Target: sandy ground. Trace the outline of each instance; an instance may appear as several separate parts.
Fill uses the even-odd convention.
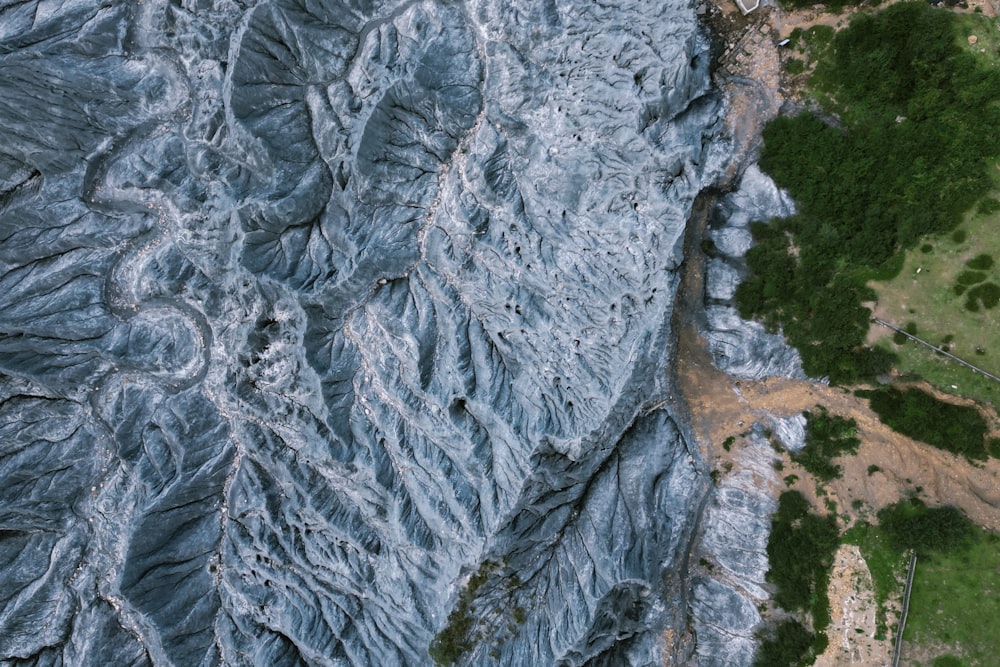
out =
[[[875,622],[877,607],[872,578],[858,547],[853,545],[841,545],[836,554],[828,593],[831,605],[831,623],[827,631],[830,644],[827,652],[817,658],[815,665],[819,667],[834,667],[842,665],[887,665],[891,660],[894,647],[890,639],[879,640],[874,637]]]

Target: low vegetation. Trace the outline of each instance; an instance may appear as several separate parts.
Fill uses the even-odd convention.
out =
[[[1000,537],[976,527],[959,509],[950,506],[931,507],[912,497],[882,509],[878,514],[879,524],[858,523],[845,533],[843,541],[859,546],[872,575],[878,605],[877,636],[885,638],[890,625],[887,612],[887,600],[901,596],[908,552],[912,549],[919,554],[905,634],[909,647],[919,644],[922,652],[938,651],[934,664],[951,664],[988,665],[996,654],[997,644],[994,629],[1000,621],[1000,599],[983,591],[1000,589]]]
[[[857,424],[855,420],[829,414],[823,406],[817,406],[817,411],[805,413],[806,421],[806,433],[805,446],[801,452],[793,455],[793,459],[799,463],[808,471],[822,481],[831,481],[841,475],[841,467],[831,461],[836,457],[856,453],[861,442],[857,435]]]
[[[897,550],[890,544],[889,537],[877,527],[865,522],[859,522],[853,526],[844,534],[842,541],[847,544],[856,545],[864,558],[872,578],[876,603],[877,604],[875,638],[882,640],[887,638],[889,629],[889,601],[896,599],[902,594],[907,557]]]
[[[907,647],[920,647],[923,654],[932,651],[938,654],[932,665],[995,665],[998,653],[996,628],[1000,627],[1000,597],[994,593],[1000,589],[1000,536],[974,528],[965,547],[919,560],[915,576],[909,614],[904,634]]]
[[[473,604],[480,590],[490,577],[501,567],[496,561],[488,560],[482,563],[478,571],[471,576],[466,586],[460,594],[457,603],[448,617],[446,625],[435,637],[429,648],[429,654],[437,665],[450,665],[455,663],[473,648],[474,640],[472,632],[474,622],[473,615]]]
[[[925,238],[922,247],[906,252],[902,272],[893,280],[870,283],[878,295],[879,310],[883,318],[898,324],[918,319],[921,338],[987,371],[1000,375],[1000,307],[986,308],[983,299],[991,303],[992,284],[1000,284],[1000,267],[990,263],[994,257],[1000,257],[1000,235],[994,233],[1000,223],[1000,211],[989,209],[989,213],[970,211],[958,231],[967,233],[958,242],[949,235]],[[897,357],[897,367],[901,373],[925,379],[943,391],[994,404],[1000,402],[1000,384],[903,337],[894,341],[886,335],[878,344]],[[967,307],[968,298],[976,301],[975,312]],[[970,277],[980,282],[964,285]],[[995,170],[995,180],[1000,181],[1000,170]]]
[[[987,443],[985,439],[988,429],[987,423],[976,408],[968,406],[961,406],[943,402],[918,389],[899,390],[893,387],[884,386],[874,390],[859,390],[855,394],[868,399],[871,407],[879,416],[880,420],[895,430],[907,436],[950,452],[964,456],[971,460],[985,460],[988,456]]]

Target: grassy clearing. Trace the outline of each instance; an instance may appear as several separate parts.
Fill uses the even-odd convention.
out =
[[[879,513],[879,526],[859,522],[845,533],[842,541],[859,546],[872,575],[878,605],[877,630],[880,639],[896,629],[898,620],[889,613],[888,601],[899,599],[902,593],[908,549],[915,548],[920,554],[915,575],[904,639],[903,663],[927,667],[956,665],[983,666],[996,664],[995,656],[1000,654],[1000,639],[995,630],[1000,623],[1000,537],[975,526],[957,509],[949,507],[928,507],[915,499],[881,509]],[[914,656],[920,656],[922,663],[915,662]]]
[[[1000,626],[1000,537],[980,530],[980,537],[967,549],[946,554],[937,554],[919,561],[915,575],[909,615],[903,638],[913,647],[941,646],[940,655],[951,654],[970,667],[994,665],[1000,652],[1000,638],[995,630]]]
[[[961,274],[969,271],[967,265],[981,255],[988,255],[996,260],[990,269],[981,273],[985,274],[983,282],[1000,280],[1000,210],[985,214],[973,211],[966,215],[957,235],[951,233],[923,238],[917,247],[907,252],[902,270],[897,277],[889,281],[868,283],[878,294],[878,312],[887,320],[901,327],[912,321],[916,324],[916,335],[934,344],[948,347],[950,352],[992,373],[1000,375],[1000,307],[972,312],[965,307],[965,295],[956,294],[955,287]],[[910,341],[900,344],[893,342],[886,330],[876,326],[872,334],[882,335],[880,347],[899,356],[898,367],[901,372],[921,377],[947,392],[995,404],[1000,400],[1000,384],[986,378]],[[995,177],[997,192],[992,196],[1000,200],[1000,168]],[[965,239],[958,243],[953,236]]]

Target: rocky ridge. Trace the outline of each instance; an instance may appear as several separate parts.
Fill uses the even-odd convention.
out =
[[[695,196],[733,167],[734,140],[709,75],[709,43],[689,3],[630,0],[610,6],[575,1],[528,3],[153,1],[112,6],[36,0],[0,8],[4,153],[0,162],[0,484],[0,664],[204,664],[426,664],[429,646],[475,578],[478,584],[460,659],[471,664],[646,664],[706,655],[687,631],[688,554],[709,480],[668,376],[685,225]],[[715,584],[697,582],[695,601],[715,595]]]

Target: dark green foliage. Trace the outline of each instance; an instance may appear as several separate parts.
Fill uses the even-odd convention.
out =
[[[996,458],[1000,458],[1000,438],[990,438],[987,444],[987,448],[989,456]]]
[[[994,261],[991,255],[983,253],[966,262],[966,266],[971,269],[982,271],[987,271],[993,267]]]
[[[724,450],[728,452],[731,448],[735,441],[735,437],[729,436],[724,440],[723,445]]]
[[[979,283],[985,280],[986,274],[980,271],[966,270],[961,272],[956,279],[957,283],[962,285],[969,286]]]
[[[952,241],[958,244],[964,243],[967,239],[967,232],[962,229],[956,229],[951,235]]]
[[[991,197],[987,197],[980,201],[977,207],[977,213],[984,215],[988,215],[1000,210],[1000,201]]]
[[[818,412],[806,412],[806,444],[803,450],[792,457],[820,480],[829,481],[840,476],[841,472],[840,466],[832,463],[831,458],[847,454],[855,454],[860,444],[860,440],[857,436],[857,425],[854,419],[847,419],[835,415],[831,416],[824,407],[818,405]]]
[[[966,294],[966,300],[965,307],[970,310],[974,311],[978,311],[980,306],[984,309],[991,309],[1000,304],[1000,286],[992,282],[986,282],[970,288]]]
[[[791,75],[801,74],[805,69],[805,61],[795,58],[791,58],[786,61],[786,72]]]
[[[916,389],[901,391],[892,387],[881,387],[874,390],[856,391],[857,395],[868,398],[872,409],[879,415],[881,421],[900,433],[947,451],[963,455],[970,459],[986,459],[984,437],[988,430],[986,422],[975,408],[944,403],[924,392]]]
[[[892,547],[901,552],[914,549],[919,555],[925,555],[935,552],[947,552],[964,548],[978,538],[980,534],[975,526],[960,509],[951,506],[929,507],[917,499],[911,499],[886,507],[879,511],[878,515],[880,528],[885,532]]]
[[[881,469],[878,465],[872,464],[870,465],[869,465],[867,469],[867,473],[869,477],[873,475],[877,472],[881,471]]]
[[[922,253],[927,254],[931,253],[934,250],[933,245],[929,244],[923,244],[920,249]]]
[[[837,127],[808,114],[776,119],[765,128],[761,166],[794,197],[800,211],[792,218],[752,228],[756,244],[746,258],[753,274],[737,291],[736,300],[744,316],[760,318],[772,331],[781,328],[802,356],[804,368],[811,375],[828,375],[833,382],[852,382],[885,372],[894,359],[887,352],[867,352],[863,347],[870,312],[859,305],[872,297],[864,283],[876,272],[899,269],[900,249],[914,245],[922,235],[952,230],[991,187],[986,161],[1000,152],[1000,72],[987,68],[956,45],[953,15],[921,3],[898,3],[875,15],[855,14],[849,27],[834,36],[827,60],[823,60],[810,81],[825,95],[837,101],[827,110],[841,117]]]
[[[767,550],[770,567],[766,577],[777,588],[773,600],[780,607],[791,612],[806,612],[810,614],[815,634],[802,633],[788,625],[783,631],[781,625],[766,639],[755,664],[762,665],[811,664],[815,656],[823,652],[828,643],[825,631],[831,617],[827,589],[835,551],[839,543],[836,521],[833,515],[823,517],[809,512],[809,504],[798,491],[785,491],[779,498],[778,510],[772,518],[771,530]]]
[[[945,655],[935,658],[932,664],[932,667],[965,667],[965,663],[960,659],[951,655]]]
[[[800,622],[793,620],[786,620],[777,625],[771,632],[763,636],[763,641],[754,663],[754,667],[795,667],[811,664],[813,655],[810,651],[815,637]]]
[[[834,517],[830,516],[823,517],[809,513],[808,503],[798,491],[786,491],[780,496],[778,510],[772,519],[772,530],[767,549],[770,566],[766,579],[777,587],[774,602],[788,611],[808,611],[813,609],[816,598],[826,598],[826,582],[838,542],[838,532]]]
[[[967,286],[957,283],[952,287],[953,291],[957,296],[961,296],[967,290]]]

